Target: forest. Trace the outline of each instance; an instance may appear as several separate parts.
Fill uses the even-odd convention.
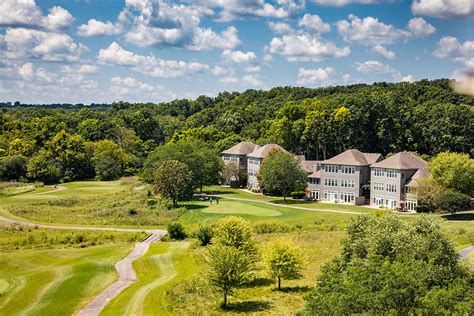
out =
[[[122,102],[98,106],[71,106],[60,108],[56,105],[27,105],[15,104],[9,107],[5,102],[0,109],[0,180],[35,180],[47,183],[97,178],[104,180],[116,179],[121,176],[139,174],[148,155],[163,144],[181,142],[200,142],[216,153],[243,140],[253,141],[259,144],[274,142],[296,154],[304,154],[307,159],[326,159],[348,148],[355,148],[367,152],[378,152],[386,155],[403,150],[413,151],[428,159],[438,153],[446,151],[464,153],[474,156],[474,98],[453,93],[448,79],[414,82],[362,84],[311,89],[298,87],[277,87],[267,91],[223,92],[215,97],[201,96],[194,100],[181,99],[159,104],[134,104]]]

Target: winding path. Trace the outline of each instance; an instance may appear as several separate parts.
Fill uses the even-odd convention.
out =
[[[132,265],[135,260],[145,255],[148,250],[151,243],[158,242],[162,236],[166,235],[168,231],[162,230],[157,230],[124,228],[100,227],[68,226],[56,225],[38,224],[29,222],[25,222],[0,216],[0,221],[26,226],[34,227],[38,227],[50,229],[63,229],[86,230],[114,231],[125,232],[146,232],[149,234],[147,238],[137,244],[132,252],[126,257],[115,264],[115,267],[119,275],[119,279],[107,288],[90,302],[82,309],[78,313],[79,316],[94,316],[99,314],[107,304],[111,300],[119,294],[126,288],[136,281],[137,277]]]
[[[465,248],[464,248],[459,251],[461,257],[463,258],[467,258],[470,254],[470,253],[474,252],[474,246],[469,246]]]
[[[62,186],[58,186],[54,189],[49,191],[36,193],[34,194],[41,195],[48,194],[57,192],[62,191],[67,189],[66,187]]]

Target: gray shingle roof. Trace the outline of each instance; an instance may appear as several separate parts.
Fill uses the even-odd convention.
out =
[[[407,151],[403,151],[396,154],[388,158],[376,163],[372,164],[371,167],[384,168],[404,170],[410,170],[426,168],[428,163],[421,158]]]
[[[314,160],[306,160],[305,156],[303,155],[299,155],[301,156],[296,156],[299,161],[301,168],[308,173],[312,173],[316,170],[316,166],[320,163],[320,161]]]
[[[349,165],[358,166],[367,166],[371,164],[370,160],[371,161],[377,161],[382,155],[374,153],[367,154],[360,151],[356,149],[349,149],[329,159],[325,160],[320,163],[325,164]]]
[[[417,187],[419,184],[419,180],[425,179],[429,177],[429,175],[430,175],[427,167],[425,167],[417,170],[413,175],[413,176],[408,179],[407,180],[405,184],[407,186],[413,187]]]
[[[319,170],[317,171],[316,171],[309,175],[308,177],[313,178],[321,178],[321,171]]]
[[[255,149],[259,147],[259,146],[251,142],[242,142],[228,149],[221,152],[221,154],[243,155],[248,155],[248,154],[253,152]]]
[[[247,155],[248,157],[259,158],[263,159],[264,158],[274,149],[284,151],[282,152],[287,152],[285,149],[280,146],[276,144],[267,144],[265,145],[257,148],[251,153]]]

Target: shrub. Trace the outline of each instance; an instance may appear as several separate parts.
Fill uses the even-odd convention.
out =
[[[305,196],[305,192],[303,191],[293,191],[295,192],[291,192],[291,194],[289,195],[291,195],[293,199],[303,199]]]
[[[290,231],[290,226],[287,225],[279,222],[260,222],[255,224],[254,225],[254,231],[258,234],[266,234],[277,233],[286,232]]]
[[[173,222],[169,224],[167,228],[169,237],[172,239],[181,240],[185,239],[187,237],[184,226],[181,223],[177,222]]]
[[[453,213],[461,211],[469,210],[471,206],[471,198],[467,195],[451,189],[447,189],[442,192],[435,198],[434,203],[438,211],[442,211],[449,212]]]
[[[430,208],[428,206],[424,205],[417,205],[415,208],[416,212],[419,213],[428,213],[430,212]]]
[[[201,244],[201,246],[207,246],[211,241],[214,234],[212,227],[206,226],[202,226],[204,227],[200,227],[196,234],[196,236],[199,240]]]
[[[129,215],[133,216],[138,214],[138,211],[134,208],[130,208],[129,211]]]

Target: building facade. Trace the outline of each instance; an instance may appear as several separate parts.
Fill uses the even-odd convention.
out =
[[[427,162],[421,158],[409,152],[404,151],[396,154],[384,160],[371,165],[371,182],[370,205],[374,207],[382,207],[390,209],[398,209],[414,211],[418,203],[417,194],[418,181],[428,177]]]
[[[309,196],[316,200],[339,203],[344,203],[360,205],[365,204],[364,186],[370,181],[370,164],[382,160],[381,154],[373,153],[364,153],[354,149],[349,149],[342,153],[329,159],[320,162],[318,170],[308,176],[308,192]]]
[[[225,165],[235,164],[238,169],[247,172],[248,159],[247,155],[253,152],[259,146],[251,142],[242,142],[228,149],[221,152],[221,156],[223,161]],[[234,182],[238,182],[237,175],[226,178],[224,184],[230,185]]]

